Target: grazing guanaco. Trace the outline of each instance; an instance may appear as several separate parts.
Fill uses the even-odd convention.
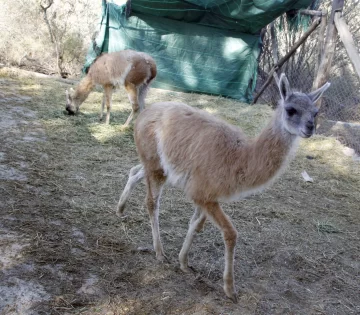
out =
[[[104,90],[100,118],[102,120],[105,104],[107,108],[105,123],[108,124],[110,120],[110,114],[112,102],[112,94],[115,89],[121,86],[125,87],[132,107],[132,111],[124,125],[129,125],[130,123],[145,106],[145,98],[149,86],[156,76],[157,72],[156,64],[153,58],[147,54],[131,50],[124,50],[117,52],[104,54],[98,57],[90,67],[86,76],[80,82],[75,90],[66,91],[66,109],[70,115],[78,112],[80,106],[86,99],[96,85],[102,85]]]

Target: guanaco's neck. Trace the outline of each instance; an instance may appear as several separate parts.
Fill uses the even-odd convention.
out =
[[[276,113],[273,118],[269,123],[257,137],[250,141],[246,149],[242,153],[240,148],[240,156],[243,160],[239,160],[239,165],[246,165],[239,173],[240,178],[238,183],[244,183],[245,188],[255,188],[270,182],[288,162],[293,154],[294,149],[296,149],[298,136],[293,135],[284,129],[281,117],[281,109],[277,109]]]
[[[82,79],[76,88],[76,89],[72,98],[75,106],[78,107],[84,102],[94,87],[94,84],[91,78],[87,75]]]

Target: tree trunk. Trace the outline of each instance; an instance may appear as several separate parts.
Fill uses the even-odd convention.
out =
[[[51,6],[54,2],[53,1],[55,0],[48,0],[48,4],[44,7],[40,2],[40,6],[43,12],[43,18],[48,28],[51,42],[54,44],[54,47],[56,55],[57,67],[58,74],[62,77],[63,77],[64,71],[63,67],[62,62],[63,57],[61,52],[57,38],[52,29],[51,24],[49,20],[47,15],[47,11]]]

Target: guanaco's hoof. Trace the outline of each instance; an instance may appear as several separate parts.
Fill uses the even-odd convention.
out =
[[[235,293],[230,297],[229,297],[232,301],[232,302],[236,304],[237,303],[238,303],[237,295]]]
[[[235,303],[239,302],[238,301],[237,297],[237,293],[235,292],[227,292],[224,288],[225,293],[229,299],[233,301]]]
[[[119,204],[118,204],[115,210],[116,211],[116,215],[120,218],[122,219],[127,217],[127,215],[124,215],[125,208],[125,204],[123,203]]]
[[[170,262],[167,256],[163,254],[164,255],[156,255],[156,258],[159,262],[164,263],[170,263]]]
[[[143,247],[141,246],[136,249],[136,250],[140,252],[153,252],[153,251],[152,247],[148,246]]]
[[[183,272],[187,274],[191,273],[195,273],[197,272],[195,268],[193,266],[189,266],[183,267],[180,266],[180,268],[182,271]]]

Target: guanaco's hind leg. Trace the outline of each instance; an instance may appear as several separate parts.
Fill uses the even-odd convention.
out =
[[[180,267],[182,271],[187,272],[189,272],[188,261],[188,253],[190,249],[192,243],[195,236],[195,232],[199,232],[202,230],[206,220],[206,215],[199,206],[197,206],[189,224],[189,228],[185,239],[181,250],[179,254]]]
[[[147,93],[149,89],[149,83],[147,84],[142,84],[139,88],[139,94],[138,98],[139,108],[140,113],[145,107],[145,100]]]
[[[231,222],[229,218],[223,211],[218,203],[219,202],[213,202],[203,203],[196,202],[206,212],[206,216],[213,221],[216,225],[221,231],[224,239],[225,247],[225,266],[223,278],[224,280],[224,289],[225,293],[232,301],[237,302],[237,298],[235,289],[234,278],[234,259],[236,242],[237,236],[237,232],[235,228]]]
[[[135,187],[144,177],[145,172],[143,167],[141,163],[131,169],[129,175],[128,181],[120,197],[117,207],[116,214],[121,217],[125,209],[126,203]]]
[[[101,122],[102,118],[103,120],[104,109],[106,101],[105,92],[105,91],[104,89],[103,95],[101,108],[100,117],[99,116]]]
[[[161,192],[166,179],[163,175],[163,172],[158,172],[147,172],[146,175],[147,192],[146,201],[151,223],[153,240],[154,249],[156,254],[156,258],[162,262],[166,258],[161,241],[159,227],[159,208]]]
[[[125,88],[128,94],[128,97],[130,102],[132,106],[132,110],[124,125],[124,126],[128,126],[132,121],[133,120],[135,120],[140,111],[139,98],[139,88],[133,84],[128,82],[125,82]]]
[[[111,85],[107,85],[105,86],[104,87],[105,99],[107,110],[106,118],[105,123],[105,124],[109,124],[110,118],[110,113],[112,104],[112,100],[113,88],[115,88]]]

